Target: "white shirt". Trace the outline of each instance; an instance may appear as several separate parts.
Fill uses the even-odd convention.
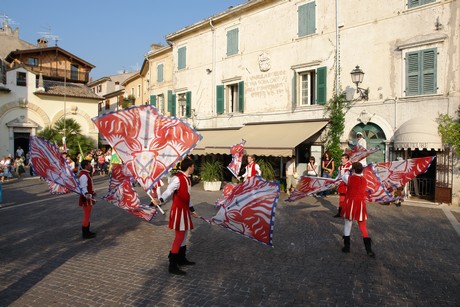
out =
[[[286,174],[287,176],[291,175],[294,175],[295,171],[295,161],[291,161],[291,160],[286,163]]]

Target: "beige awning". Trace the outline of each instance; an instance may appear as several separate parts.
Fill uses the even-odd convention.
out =
[[[427,149],[442,150],[442,141],[440,136],[438,133],[438,124],[434,120],[425,118],[413,118],[400,126],[395,133],[393,139],[395,149]]]
[[[245,154],[254,154],[260,156],[282,156],[287,157],[293,155],[296,146],[313,136],[326,126],[328,121],[321,121],[301,122],[279,123],[249,124],[239,129],[202,130],[198,132],[203,135],[203,139],[190,154],[230,154],[229,150],[230,146],[241,142],[242,139],[246,140],[245,149]]]

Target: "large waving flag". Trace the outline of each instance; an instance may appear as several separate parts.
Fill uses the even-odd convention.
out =
[[[371,148],[367,149],[359,145],[358,145],[351,149],[345,149],[345,153],[349,155],[349,159],[352,163],[361,161],[363,159],[374,153],[379,151],[381,149],[375,148]]]
[[[142,205],[137,193],[133,189],[131,185],[130,178],[125,172],[123,164],[114,164],[112,167],[111,177],[109,185],[109,193],[105,196],[102,197],[112,204],[122,209],[147,221],[150,221],[157,213],[156,209],[152,208],[147,205]]]
[[[144,105],[111,113],[92,119],[101,133],[126,165],[133,176],[146,192],[151,189],[156,182],[190,152],[203,137],[187,124],[176,118],[161,116],[152,105]]]
[[[228,183],[224,185],[223,190],[222,196],[215,202],[215,206],[218,207],[219,207],[226,204],[230,196],[232,191],[237,185],[238,184]]]
[[[30,136],[29,144],[30,162],[34,172],[38,175],[46,179],[52,183],[50,187],[53,187],[51,192],[61,193],[65,191],[64,189],[74,192],[78,194],[83,194],[81,188],[75,175],[66,160],[63,158],[59,148],[43,138],[35,136]],[[54,184],[55,184],[65,189],[55,187]]]
[[[222,203],[220,209],[214,217],[206,221],[212,224],[216,224],[247,237],[263,243],[273,247],[272,238],[274,226],[275,211],[280,191],[279,183],[264,180],[259,176],[254,176],[237,185],[231,190],[224,203]]]
[[[289,197],[289,198],[284,201],[291,202],[296,201],[309,195],[336,188],[341,180],[332,179],[332,178],[315,177],[301,176],[298,182],[296,187]]]
[[[236,144],[231,147],[230,148],[230,152],[232,156],[232,160],[230,164],[227,167],[232,174],[233,174],[237,179],[241,168],[242,161],[244,154],[244,144],[247,142],[243,139],[240,144]]]

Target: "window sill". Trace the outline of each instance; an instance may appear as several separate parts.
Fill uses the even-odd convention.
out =
[[[420,100],[425,100],[430,99],[435,100],[441,97],[443,97],[443,95],[438,93],[439,94],[432,94],[420,95],[408,96],[400,97],[399,100],[402,101]]]

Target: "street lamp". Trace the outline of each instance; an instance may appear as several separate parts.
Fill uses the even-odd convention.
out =
[[[356,84],[357,89],[356,93],[359,93],[360,95],[360,99],[363,100],[368,100],[368,90],[364,89],[359,87],[359,84],[362,83],[364,77],[364,73],[360,68],[358,65],[351,71],[350,75],[351,73],[352,82]]]

